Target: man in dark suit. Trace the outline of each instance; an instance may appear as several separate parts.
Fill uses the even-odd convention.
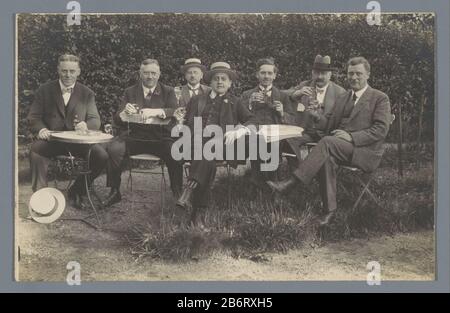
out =
[[[99,114],[95,102],[95,96],[93,91],[77,81],[80,71],[79,58],[73,55],[63,55],[59,57],[57,70],[59,75],[59,80],[51,81],[41,86],[37,91],[28,116],[28,120],[32,133],[36,134],[37,140],[32,144],[30,156],[31,160],[32,182],[33,192],[47,186],[47,177],[49,158],[69,152],[76,156],[86,156],[89,147],[85,145],[66,144],[50,141],[51,131],[78,130],[98,130],[101,124]],[[92,171],[90,182],[100,174],[109,156],[101,145],[93,145],[90,156],[90,167]],[[79,177],[69,191],[69,197],[77,207],[81,207],[81,196],[85,191],[83,180]]]
[[[300,146],[309,142],[318,142],[325,134],[323,129],[318,129],[318,125],[314,121],[311,110],[321,115],[329,115],[333,109],[337,98],[345,92],[345,89],[330,80],[332,76],[332,71],[335,70],[331,65],[331,58],[328,56],[317,55],[312,66],[311,79],[300,83],[299,85],[287,90],[297,112],[296,121],[297,125],[304,128],[303,136],[299,140]]]
[[[188,106],[196,109],[187,112],[186,124],[193,130],[193,117],[202,117],[203,127],[211,125],[216,125],[220,127],[225,135],[224,138],[219,138],[225,145],[234,144],[236,140],[249,133],[248,125],[257,123],[254,116],[247,107],[242,104],[237,97],[228,92],[233,80],[237,77],[236,73],[231,69],[229,64],[225,62],[217,62],[212,64],[209,72],[207,72],[206,81],[211,82],[212,90],[207,94],[193,97]],[[187,209],[191,204],[191,197],[193,196],[193,203],[194,210],[201,207],[207,207],[208,193],[215,178],[216,170],[216,160],[206,160],[203,155],[200,160],[196,159],[192,160],[188,180],[182,195],[177,202],[177,206]],[[240,124],[241,128],[226,132],[226,125],[236,126]],[[198,136],[202,137],[202,134],[194,133],[193,136]],[[235,164],[236,159],[234,159],[229,161]]]
[[[283,192],[300,182],[307,188],[313,178],[318,174],[320,183],[323,202],[328,212],[320,221],[321,226],[328,224],[334,216],[336,208],[336,167],[342,164],[360,168],[366,172],[371,172],[378,167],[384,150],[383,143],[388,132],[391,119],[391,110],[388,96],[382,92],[372,88],[367,84],[370,74],[370,65],[364,57],[356,57],[348,60],[347,75],[351,90],[339,97],[332,112],[329,116],[315,115],[316,122],[321,125],[327,125],[327,135],[321,139],[308,156],[295,171],[293,177],[281,182],[269,182],[270,186],[277,192]]]
[[[105,200],[104,205],[109,206],[121,200],[120,187],[123,161],[127,151],[131,155],[146,153],[154,154],[164,161],[168,169],[172,192],[177,198],[181,192],[182,184],[182,163],[173,159],[171,155],[171,148],[173,141],[171,137],[171,128],[175,125],[172,118],[177,105],[177,99],[173,88],[159,83],[160,69],[158,61],[153,59],[145,59],[140,66],[140,82],[126,89],[120,105],[114,119],[114,124],[120,128],[120,135],[106,147],[110,157],[107,166],[107,186],[112,188],[109,197]],[[128,114],[138,113],[142,114],[143,118],[155,118],[165,121],[170,118],[169,125],[150,125],[124,122],[122,118]]]
[[[256,64],[257,71],[255,75],[259,83],[255,88],[245,91],[240,98],[241,105],[248,107],[250,111],[254,114],[259,125],[284,124],[295,124],[295,117],[291,102],[288,96],[272,84],[277,77],[278,69],[274,62],[273,58],[264,58],[258,60]],[[251,160],[252,180],[255,184],[259,184],[261,181],[272,180],[275,178],[276,171],[264,172],[261,171],[261,160]],[[280,150],[291,153],[296,153],[299,143],[296,137],[291,139],[283,140],[280,144]],[[270,151],[270,143],[268,151]]]
[[[179,102],[179,107],[186,107],[189,101],[193,96],[200,95],[208,93],[211,89],[210,87],[205,85],[201,84],[201,80],[206,69],[204,65],[201,64],[201,60],[196,58],[191,58],[186,60],[184,64],[181,68],[181,70],[185,77],[187,84],[182,86],[181,91]]]

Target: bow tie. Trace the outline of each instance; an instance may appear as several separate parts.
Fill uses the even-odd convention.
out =
[[[69,93],[71,94],[73,90],[73,89],[72,87],[68,87],[66,88],[62,88],[62,94]]]

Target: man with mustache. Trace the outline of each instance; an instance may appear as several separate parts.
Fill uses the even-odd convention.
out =
[[[201,84],[201,80],[203,79],[203,75],[206,69],[204,65],[202,64],[200,59],[195,58],[187,59],[181,69],[185,77],[187,84],[182,86],[181,91],[181,96],[179,102],[179,107],[186,107],[189,101],[193,96],[200,95],[208,93],[211,89],[210,87],[205,85]]]
[[[111,192],[104,205],[109,206],[121,200],[120,188],[121,180],[122,164],[127,152],[131,155],[146,153],[154,154],[164,161],[168,169],[171,187],[174,196],[178,197],[181,192],[182,184],[182,163],[173,159],[171,155],[171,148],[173,141],[171,137],[171,129],[174,124],[172,120],[168,125],[150,125],[124,122],[121,118],[125,115],[140,113],[144,119],[151,118],[167,119],[173,117],[174,111],[177,107],[177,101],[174,89],[159,82],[160,68],[158,61],[154,59],[147,59],[141,62],[139,73],[141,79],[133,86],[126,89],[118,110],[114,118],[114,124],[120,127],[120,135],[108,145],[107,150],[110,156],[107,166],[107,186],[111,188]]]
[[[47,175],[50,157],[67,154],[69,151],[72,155],[83,157],[87,154],[89,147],[85,145],[73,144],[65,144],[53,141],[49,141],[52,131],[94,130],[98,130],[101,124],[100,117],[95,102],[95,96],[92,90],[77,81],[77,79],[81,72],[79,64],[81,60],[75,55],[66,54],[59,57],[57,68],[59,79],[51,81],[41,86],[37,91],[28,115],[28,119],[31,130],[36,136],[37,140],[31,145],[30,161],[32,177],[32,190],[36,191],[47,186]],[[90,160],[91,175],[89,181],[91,182],[101,173],[109,156],[101,145],[96,144],[91,147]],[[68,191],[68,196],[76,208],[81,208],[83,204],[83,197],[85,192],[84,179],[80,175]]]
[[[312,76],[310,80],[304,81],[297,86],[287,91],[291,99],[294,104],[294,108],[297,112],[297,125],[304,128],[303,136],[298,141],[300,145],[310,142],[318,142],[324,135],[324,130],[320,129],[315,121],[314,114],[325,115],[330,114],[334,107],[337,98],[341,95],[345,93],[345,89],[330,80],[332,76],[332,71],[335,69],[331,67],[331,57],[318,55],[315,58],[311,73]]]
[[[302,184],[301,189],[307,189],[314,177],[319,174],[319,179],[322,201],[327,212],[320,220],[320,225],[326,225],[334,218],[337,206],[336,199],[336,170],[339,165],[347,165],[359,168],[365,172],[372,172],[378,167],[384,150],[383,143],[388,132],[391,119],[391,110],[389,98],[386,94],[369,86],[367,82],[370,76],[370,65],[364,57],[354,57],[347,62],[347,76],[351,89],[337,99],[332,113],[325,116],[315,115],[317,123],[322,126],[326,125],[326,136],[322,138],[305,159],[294,172],[292,177],[286,180],[278,182],[267,182],[276,192],[284,192],[298,184]]]

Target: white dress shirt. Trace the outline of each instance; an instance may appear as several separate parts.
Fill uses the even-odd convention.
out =
[[[148,88],[143,85],[142,84],[144,96],[145,99],[150,92],[152,95],[156,87],[156,84],[154,87],[150,88]]]
[[[189,84],[187,84],[190,96],[191,97],[195,96],[193,95],[198,95],[199,90],[200,86],[200,84],[199,82],[196,86],[192,86]],[[194,92],[195,89],[196,93]],[[193,88],[194,90],[192,90]]]
[[[356,105],[363,93],[367,90],[368,86],[368,84],[365,84],[367,85],[363,88],[355,92],[356,91],[352,91],[352,97],[353,99],[353,95],[356,94],[357,100],[356,98],[355,105]]]
[[[68,103],[70,99],[71,95],[71,93],[69,92],[62,92],[62,94],[65,106],[67,106]],[[61,86],[61,91],[71,88],[73,93],[73,89],[75,85],[75,83],[70,86],[66,87],[59,79],[60,88]]]
[[[320,88],[316,86],[316,90],[317,100],[319,104],[323,104],[326,92],[329,85],[330,84],[328,84],[321,88]]]
[[[266,90],[267,90],[266,95],[269,97],[271,97],[272,93],[272,85],[265,87],[264,87],[261,85],[259,85],[259,89],[263,92]]]

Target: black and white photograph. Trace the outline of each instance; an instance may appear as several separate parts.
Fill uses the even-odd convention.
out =
[[[16,13],[15,90],[15,280],[22,282],[62,282],[75,286],[83,282],[148,281],[358,281],[377,286],[383,281],[432,281],[436,280],[435,187],[435,76],[435,12],[388,13],[359,13],[84,13],[78,14]]]

